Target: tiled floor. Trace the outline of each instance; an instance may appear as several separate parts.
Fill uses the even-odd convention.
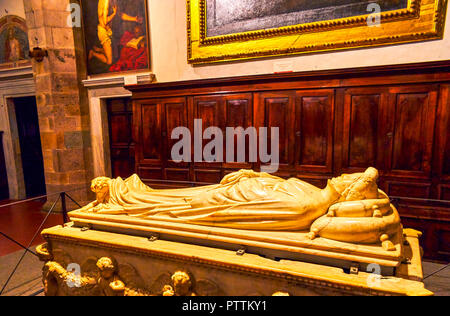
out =
[[[39,200],[37,201],[28,202],[17,204],[13,204],[17,201],[4,201],[0,202],[0,232],[7,235],[21,244],[26,246],[29,244],[47,214],[41,211],[45,201]],[[21,249],[21,247],[9,240],[4,236],[0,234],[0,257],[17,251]],[[44,225],[44,228],[48,228],[54,226],[62,224],[62,214],[51,214]],[[43,242],[43,241],[39,233],[37,236],[32,245],[36,245]]]
[[[435,293],[436,296],[450,296],[450,265],[445,265],[428,262],[424,262],[423,266],[424,272],[424,282],[427,289]]]

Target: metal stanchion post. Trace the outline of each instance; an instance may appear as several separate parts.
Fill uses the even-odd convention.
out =
[[[63,191],[60,195],[62,208],[62,212],[63,220],[64,224],[69,222],[69,219],[67,211],[66,200],[66,193],[64,192]]]

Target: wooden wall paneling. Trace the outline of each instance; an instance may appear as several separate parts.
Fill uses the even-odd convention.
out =
[[[445,200],[450,201],[450,184],[438,184],[437,187],[437,199],[441,200]]]
[[[450,75],[450,63],[447,59],[443,61],[396,65],[327,70],[276,74],[266,74],[246,76],[180,81],[174,82],[131,85],[126,88],[133,92],[133,99],[137,100],[142,99],[196,95],[208,95],[222,93],[258,92],[286,90],[360,87],[379,86],[390,86],[402,84],[416,84],[448,82]]]
[[[196,182],[195,181],[195,176],[194,155],[194,140],[193,140],[194,122],[195,116],[196,114],[194,110],[194,98],[193,96],[189,96],[186,98],[187,104],[186,103],[187,108],[188,122],[188,126],[187,126],[191,132],[191,163],[188,165],[190,166],[189,171],[189,178],[192,183]]]
[[[272,128],[279,128],[279,169],[277,175],[286,177],[295,174],[294,169],[295,131],[294,133],[295,116],[293,114],[295,110],[295,103],[296,95],[295,91],[280,91],[276,92],[268,92],[258,93],[255,99],[255,128],[267,127],[267,148],[270,153],[271,141],[270,137]],[[258,134],[261,140],[262,135]]]
[[[418,87],[414,86],[410,87],[397,87],[389,89],[392,95],[390,107],[393,111],[391,118],[395,123],[393,132],[391,159],[389,168],[390,173],[405,176],[430,178],[435,121],[437,105],[437,86],[422,85]]]
[[[334,128],[333,153],[333,170],[335,175],[342,174],[343,167],[344,163],[344,145],[343,140],[344,140],[345,108],[345,100],[346,88],[336,88],[335,91],[335,107],[334,120],[335,124]]]
[[[419,219],[402,216],[402,224],[404,227],[414,229],[421,232],[423,234],[419,240],[421,246],[424,251],[424,256],[423,254],[424,259],[437,259],[435,247],[433,244],[434,237],[433,236],[434,230],[434,226],[432,222]]]
[[[181,140],[176,139],[172,140],[172,131],[179,127],[188,127],[188,110],[185,98],[171,98],[162,100],[163,114],[164,114],[162,136],[163,141],[164,167],[164,179],[175,181],[191,181],[190,175],[189,162],[174,162],[172,159],[172,149],[175,144]]]
[[[143,154],[142,150],[143,146],[142,133],[142,101],[132,100],[133,115],[132,119],[133,125],[133,138],[135,145],[135,172],[139,175],[139,169],[141,162],[143,159]]]
[[[202,127],[201,134],[203,134],[207,128],[214,127],[218,127],[223,133],[225,126],[225,111],[224,100],[221,95],[212,95],[208,96],[193,97],[194,111],[194,115],[195,119],[200,119],[202,122]],[[203,151],[208,143],[212,141],[202,137],[201,147],[202,151],[202,162],[194,161],[194,181],[199,182],[204,182],[219,183],[223,176],[222,168],[223,166],[223,162],[206,162],[203,156]]]
[[[253,118],[253,97],[252,93],[245,93],[241,94],[235,94],[223,95],[223,99],[225,110],[225,124],[224,128],[230,127],[235,128],[242,127],[244,132],[250,127],[254,127]],[[241,169],[253,169],[255,162],[250,162],[250,137],[245,135],[245,158],[244,162],[238,162],[238,138],[244,137],[244,133],[238,133],[234,138],[234,158],[232,162],[227,162],[227,152],[225,147],[224,153],[225,157],[223,167],[227,169],[224,170],[224,174]],[[224,130],[224,136],[226,136],[226,130]]]
[[[167,138],[171,128],[182,123],[184,117],[189,128],[193,132],[195,118],[203,119],[203,129],[209,126],[217,126],[226,132],[225,128],[240,125],[259,127],[278,127],[280,132],[280,167],[277,175],[287,178],[294,176],[324,188],[328,178],[345,173],[359,172],[370,166],[376,166],[380,172],[380,188],[393,196],[418,198],[399,207],[405,226],[424,231],[423,243],[426,257],[441,260],[450,259],[448,244],[450,221],[450,205],[422,205],[435,199],[442,201],[450,198],[450,61],[439,62],[326,71],[213,79],[131,86],[127,87],[133,92],[134,110],[133,114],[137,173],[156,188],[184,187],[219,182],[223,176],[242,167],[259,169],[260,162],[253,164],[203,163],[179,164],[169,161],[168,155],[172,142]],[[181,108],[187,109],[187,114],[180,115]],[[186,100],[183,108],[180,98]]]
[[[186,181],[190,181],[189,170],[189,164],[185,163],[177,164],[171,160],[171,151],[172,145],[178,140],[171,140],[171,134],[173,129],[180,126],[186,126],[188,123],[187,111],[185,98],[167,98],[165,99],[153,99],[141,102],[135,102],[135,107],[136,119],[140,124],[136,138],[139,140],[136,153],[138,168],[138,173],[142,174],[145,180],[156,179],[179,180],[180,176],[185,175],[182,180]],[[179,174],[172,173],[168,166],[176,169]]]
[[[377,167],[381,172],[385,168],[384,163],[386,159],[386,146],[389,136],[386,124],[386,109],[388,98],[387,88],[379,87],[375,88],[360,88],[346,89],[345,93],[342,150],[342,168],[340,173],[347,173],[360,172],[364,170],[369,166]]]
[[[140,149],[142,155],[140,163],[163,166],[164,158],[165,157],[164,152],[163,130],[164,110],[161,100],[151,100],[141,104],[141,135],[142,145]]]
[[[450,207],[450,201],[429,200],[405,198],[400,198],[394,202],[397,206],[402,218],[402,223],[404,227],[412,228],[422,232],[421,244],[424,250],[424,258],[448,262],[450,258],[449,246],[450,220],[450,214],[448,211]]]
[[[390,95],[388,120],[391,129],[388,134],[390,140],[388,148],[389,156],[386,160],[385,176],[386,184],[383,188],[390,195],[408,196],[427,199],[431,196],[433,149],[438,90],[436,85],[422,85],[416,86],[390,87]],[[405,178],[411,179],[405,182]],[[395,191],[389,191],[395,187]]]
[[[450,84],[443,84],[440,88],[440,93],[438,109],[436,120],[435,146],[434,151],[433,176],[433,182],[436,187],[436,199],[450,200]]]
[[[384,184],[384,190],[391,196],[405,196],[406,193],[408,197],[415,198],[421,198],[425,199],[430,198],[431,194],[431,186],[432,186],[431,182],[415,181],[399,181],[388,179],[382,179],[382,183]]]
[[[434,229],[435,233],[433,233],[434,240],[432,241],[432,245],[436,245],[434,251],[435,252],[430,252],[430,257],[432,257],[432,253],[437,253],[437,259],[448,262],[448,258],[450,258],[450,227],[449,223],[441,222],[436,222]]]
[[[296,93],[295,114],[295,125],[294,129],[295,139],[294,145],[295,167],[298,172],[304,172],[325,173],[332,174],[333,170],[333,145],[334,123],[334,111],[335,107],[334,96],[334,90],[326,89],[327,90],[307,91],[299,91]]]

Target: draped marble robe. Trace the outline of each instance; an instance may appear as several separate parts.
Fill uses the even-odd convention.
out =
[[[314,220],[325,214],[330,206],[339,200],[340,195],[330,184],[326,189],[322,190],[301,180],[293,178],[286,180],[264,173],[254,173],[250,176],[238,172],[227,177],[220,184],[195,188],[171,190],[154,190],[142,183],[138,176],[134,175],[125,180],[120,178],[109,180],[109,200],[97,214],[126,215],[142,218],[169,218],[173,221],[211,226],[216,226],[230,228],[285,231],[295,231],[308,229]]]

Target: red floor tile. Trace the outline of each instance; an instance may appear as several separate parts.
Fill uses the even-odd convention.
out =
[[[40,226],[46,215],[47,214],[41,211],[45,202],[41,200],[28,202],[12,205],[4,206],[18,201],[0,201],[0,232],[7,235],[23,245],[27,246]],[[3,256],[22,249],[22,248],[0,234],[0,256]],[[52,214],[49,217],[43,227],[43,229],[62,224],[62,214]],[[43,242],[40,232],[32,244],[33,247]]]

